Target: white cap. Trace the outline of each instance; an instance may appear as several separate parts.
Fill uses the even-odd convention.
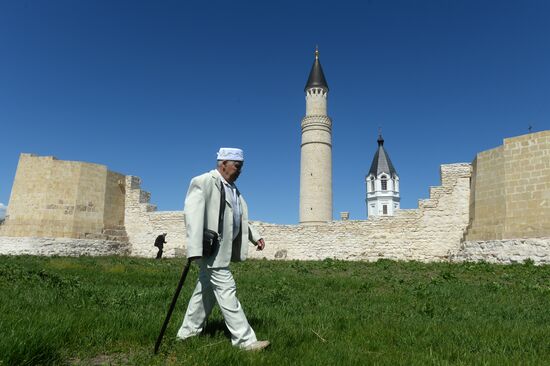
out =
[[[217,154],[217,160],[225,160],[240,161],[244,161],[244,154],[242,149],[234,148],[228,148],[222,147],[224,148],[220,148]]]

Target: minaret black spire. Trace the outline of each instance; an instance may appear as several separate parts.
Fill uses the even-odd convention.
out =
[[[319,52],[316,46],[315,55],[315,60],[310,72],[309,77],[304,90],[305,91],[308,89],[317,87],[325,89],[327,92],[329,88],[324,75],[321,65],[319,61]]]

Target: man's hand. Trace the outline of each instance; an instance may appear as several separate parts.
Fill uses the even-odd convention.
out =
[[[259,251],[263,250],[265,247],[265,242],[263,238],[260,239],[256,242],[257,248],[256,250]]]

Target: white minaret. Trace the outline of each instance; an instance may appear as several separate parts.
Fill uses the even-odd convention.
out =
[[[400,208],[399,177],[388,155],[383,146],[384,140],[380,134],[378,140],[378,148],[375,154],[368,174],[365,179],[366,183],[367,198],[366,199],[368,217],[375,216],[392,216]]]
[[[304,90],[306,94],[306,114],[301,123],[302,136],[301,151],[300,198],[300,224],[317,224],[332,221],[332,153],[331,136],[332,122],[327,113],[327,98],[329,89],[319,60],[319,52],[316,48],[314,63]]]

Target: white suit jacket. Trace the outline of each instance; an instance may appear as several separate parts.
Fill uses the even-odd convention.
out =
[[[184,212],[187,235],[187,257],[202,257],[203,239],[203,232],[205,228],[217,232],[219,216],[221,193],[221,180],[219,172],[213,170],[192,179],[185,199]],[[248,243],[249,239],[254,245],[261,237],[258,233],[248,222],[248,211],[245,199],[238,193],[242,211],[241,232],[233,241],[233,214],[230,199],[226,195],[222,240],[219,246],[212,255],[203,259],[209,268],[227,267],[231,261],[242,261],[246,259],[248,252]]]

